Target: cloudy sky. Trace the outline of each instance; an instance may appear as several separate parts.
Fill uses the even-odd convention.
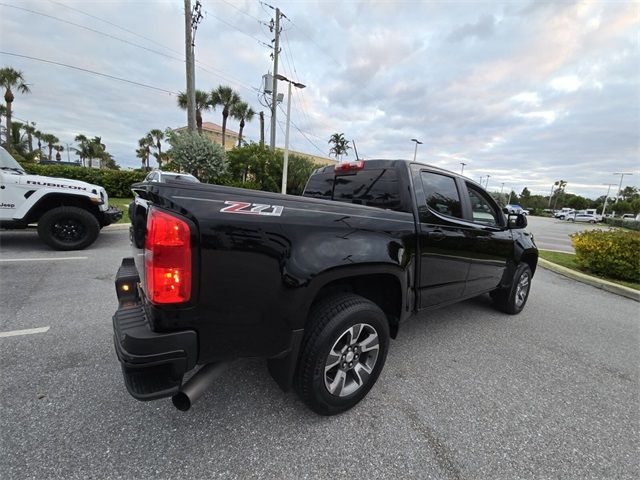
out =
[[[420,140],[417,159],[459,172],[464,161],[464,173],[477,181],[489,177],[489,190],[529,188],[533,193],[548,194],[555,179],[568,180],[567,191],[595,198],[606,193],[608,183],[619,184],[614,172],[630,172],[623,184],[640,186],[640,3],[633,1],[580,2],[382,1],[315,1],[201,0],[204,17],[196,36],[196,88],[210,90],[221,84],[232,86],[256,111],[264,110],[268,129],[269,117],[261,92],[261,76],[272,69],[270,22],[278,6],[284,13],[279,72],[308,86],[292,95],[291,149],[328,156],[328,138],[336,131],[355,141],[361,158],[413,158],[415,137]],[[76,134],[100,135],[120,166],[137,167],[136,141],[152,128],[180,127],[186,123],[186,114],[176,106],[175,92],[184,90],[184,1],[2,0],[0,4],[0,64],[21,70],[31,87],[31,94],[15,98],[14,115],[20,120],[36,121],[38,128],[71,143]],[[138,83],[142,86],[16,55],[61,63]],[[249,140],[259,140],[259,122],[257,117],[244,130]],[[284,146],[284,111],[278,113],[277,145]],[[204,120],[221,124],[221,111],[205,112]],[[237,131],[237,122],[230,121],[228,127]]]

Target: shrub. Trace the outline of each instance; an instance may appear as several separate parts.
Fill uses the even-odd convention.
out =
[[[132,184],[143,180],[147,173],[139,170],[128,171],[114,170],[102,170],[84,167],[80,167],[51,165],[43,165],[28,163],[23,163],[22,165],[28,173],[39,175],[72,179],[86,182],[104,187],[110,197],[132,197],[131,186]]]
[[[207,137],[196,133],[185,132],[181,133],[169,132],[169,142],[171,146],[170,152],[173,163],[177,165],[183,171],[190,173],[206,183],[217,183],[224,174],[226,170],[226,158],[224,150],[221,145],[215,143]]]
[[[575,233],[571,237],[576,253],[576,261],[580,266],[593,273],[612,278],[640,282],[640,232],[619,230],[593,230]]]
[[[616,227],[621,227],[626,228],[632,230],[640,231],[640,221],[634,221],[624,220],[620,218],[606,218],[604,222],[608,225]]]

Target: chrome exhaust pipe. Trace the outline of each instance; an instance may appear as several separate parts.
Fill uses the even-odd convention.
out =
[[[200,368],[181,388],[179,392],[172,396],[172,401],[174,406],[179,410],[184,411],[188,411],[195,402],[208,388],[213,381],[226,370],[230,363],[228,362],[215,363],[207,364]]]

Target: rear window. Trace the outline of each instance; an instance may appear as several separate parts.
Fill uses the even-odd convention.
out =
[[[324,199],[388,209],[397,210],[401,209],[398,179],[394,169],[373,169],[360,171],[355,175],[336,175],[332,173],[322,173],[312,175],[305,189],[304,196]]]

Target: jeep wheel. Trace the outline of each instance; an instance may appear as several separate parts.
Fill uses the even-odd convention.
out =
[[[96,239],[100,230],[100,226],[98,221],[93,214],[81,208],[75,207],[57,207],[45,213],[38,221],[38,233],[42,241],[54,249],[59,250],[78,250],[83,249],[92,244]]]
[[[515,273],[511,284],[509,287],[492,292],[492,298],[497,308],[506,313],[513,314],[517,314],[521,312],[527,302],[530,290],[532,274],[530,267],[525,263],[520,263]]]
[[[312,309],[302,346],[296,374],[296,385],[298,393],[304,402],[315,412],[322,415],[334,415],[350,409],[363,399],[375,383],[385,363],[389,341],[389,326],[385,315],[379,307],[369,300],[354,294],[339,294],[321,300]]]

